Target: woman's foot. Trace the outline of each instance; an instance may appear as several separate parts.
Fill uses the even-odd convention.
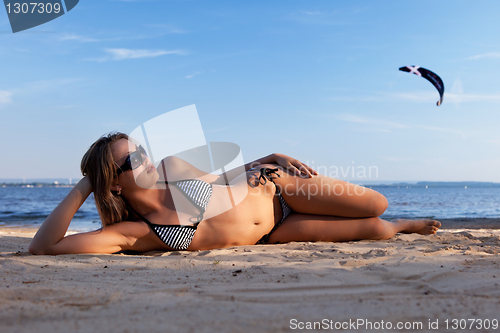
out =
[[[435,234],[441,225],[440,221],[434,220],[410,220],[400,219],[392,222],[395,226],[396,232],[407,233],[417,233],[423,235],[430,235]]]

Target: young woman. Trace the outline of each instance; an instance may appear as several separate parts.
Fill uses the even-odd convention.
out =
[[[162,168],[170,170],[168,174],[161,177],[141,146],[130,146],[128,135],[117,133],[100,138],[92,145],[82,159],[81,169],[84,176],[46,219],[31,242],[28,250],[33,254],[112,253],[127,250],[143,252],[154,250],[203,250],[243,245],[300,241],[325,241],[336,242],[367,239],[380,240],[389,239],[399,232],[407,233],[434,234],[441,225],[437,220],[400,220],[389,222],[378,218],[386,209],[388,204],[384,196],[373,190],[317,174],[313,169],[297,160],[281,154],[272,154],[245,165],[246,172],[240,175],[228,171],[223,177],[205,173],[179,158],[169,157],[162,161]],[[96,231],[64,236],[75,213],[92,192],[104,227]],[[224,208],[227,193],[246,193],[238,203]],[[175,197],[184,199],[184,207],[180,208],[178,199],[174,203]]]

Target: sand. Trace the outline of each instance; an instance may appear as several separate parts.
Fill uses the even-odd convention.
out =
[[[429,329],[429,323],[441,331],[453,331],[454,319],[477,319],[466,324],[479,326],[479,319],[500,320],[500,230],[498,221],[443,221],[443,227],[436,235],[428,236],[399,234],[387,241],[365,241],[341,243],[297,243],[235,247],[226,249],[194,252],[154,252],[143,254],[32,256],[26,249],[35,230],[0,228],[0,332],[11,332],[287,332],[313,326],[334,331],[342,325],[350,331],[388,331],[389,323],[396,332],[396,325],[412,325],[415,331],[438,331]],[[500,331],[482,328],[473,331]]]

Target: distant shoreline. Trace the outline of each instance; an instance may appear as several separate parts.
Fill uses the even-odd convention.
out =
[[[0,178],[0,188],[3,187],[73,187],[81,180],[81,176],[76,178]]]
[[[42,183],[0,183],[0,187],[6,188],[7,187],[16,187],[33,188],[38,187],[36,188],[45,187],[56,187],[71,188],[75,186],[75,184],[68,184]]]

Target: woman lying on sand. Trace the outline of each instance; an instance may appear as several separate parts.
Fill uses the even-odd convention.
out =
[[[373,190],[317,174],[313,169],[293,158],[280,154],[272,154],[245,165],[246,174],[232,175],[230,170],[223,177],[205,173],[179,158],[167,157],[161,164],[171,172],[162,179],[142,147],[136,146],[131,150],[127,134],[117,133],[100,138],[89,149],[82,159],[81,169],[84,176],[65,198],[46,219],[31,242],[28,250],[33,254],[112,253],[127,250],[143,252],[154,250],[203,250],[243,245],[284,243],[294,241],[324,241],[337,242],[368,239],[375,240],[389,239],[399,232],[428,235],[435,234],[441,224],[433,220],[397,220],[393,222],[386,221],[378,217],[386,210],[388,203],[384,196]],[[104,228],[94,231],[64,237],[72,218],[92,191]],[[191,208],[196,211],[194,223],[189,225],[181,222],[181,215],[175,210],[173,197],[175,193],[182,193]],[[247,194],[237,205],[224,211],[220,207],[223,194],[243,188]]]

